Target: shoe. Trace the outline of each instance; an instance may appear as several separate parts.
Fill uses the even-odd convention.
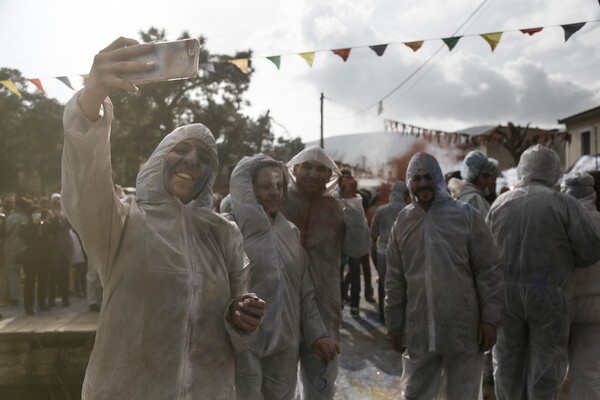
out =
[[[353,316],[359,316],[359,308],[357,307],[352,307],[350,313]]]
[[[374,297],[374,291],[372,287],[369,287],[365,288],[365,298],[367,302],[371,303],[375,303],[376,301]]]
[[[28,309],[25,310],[25,313],[28,315],[33,315],[34,313],[33,309],[28,308]]]
[[[100,307],[96,304],[90,304],[89,307],[89,311],[94,312],[98,312],[100,311]]]
[[[367,302],[372,303],[376,303],[376,301],[374,297],[372,296],[374,295],[365,295],[365,298]]]

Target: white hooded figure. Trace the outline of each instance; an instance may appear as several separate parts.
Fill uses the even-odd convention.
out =
[[[250,261],[250,289],[272,306],[267,310],[256,339],[247,349],[238,355],[236,370],[236,387],[239,398],[244,400],[273,399],[293,399],[296,393],[297,374],[301,339],[312,346],[318,352],[325,351],[325,362],[334,359],[338,344],[329,338],[315,301],[313,282],[306,264],[306,257],[302,247],[298,228],[288,221],[278,209],[285,198],[288,181],[284,164],[262,154],[249,157],[244,157],[233,170],[230,182],[230,194],[234,217],[244,237],[244,249]]]
[[[340,172],[335,163],[324,150],[316,146],[312,146],[303,150],[290,160],[287,165],[292,171],[292,179],[281,211],[289,221],[297,226],[301,234],[301,241],[307,256],[309,270],[314,282],[316,302],[330,338],[338,341],[341,315],[340,255],[342,251],[349,256],[360,257],[369,252],[370,244],[369,230],[362,206],[361,198],[356,193],[356,181],[351,177],[347,178],[346,190],[341,200],[331,197]],[[311,348],[311,344],[304,341],[301,346],[300,357],[301,375],[305,399],[333,399],[338,367],[338,358],[327,364]]]
[[[113,110],[109,98],[104,99],[104,115],[95,120],[87,118],[82,104],[89,104],[80,92],[66,105],[64,119],[65,140],[62,162],[62,199],[65,212],[80,236],[91,265],[97,269],[105,291],[94,346],[83,384],[82,398],[98,400],[133,399],[235,399],[235,352],[242,350],[256,336],[238,328],[239,309],[246,310],[248,277],[247,261],[243,251],[242,235],[236,225],[210,210],[212,187],[218,167],[216,143],[210,131],[199,123],[178,128],[164,138],[139,172],[136,184],[137,196],[119,200],[112,183],[109,139]]]
[[[494,351],[495,371],[494,375],[496,395],[499,400],[530,399],[558,399],[566,371],[569,328],[569,296],[564,290],[575,268],[590,266],[600,259],[600,237],[590,216],[574,197],[558,192],[554,188],[560,175],[560,163],[558,155],[552,150],[540,145],[536,145],[526,150],[521,157],[517,171],[520,179],[514,189],[498,196],[486,219],[496,239],[502,258],[502,271],[506,294],[505,302],[506,314],[498,335],[498,341]]]
[[[569,282],[569,290],[572,300],[572,307],[569,343],[569,400],[589,400],[600,399],[600,261],[591,267],[583,269],[579,268],[575,270]],[[600,233],[600,213],[595,207],[596,195],[594,188],[594,179],[590,174],[580,171],[568,175],[563,179],[560,190],[578,199],[593,219],[598,230]]]
[[[403,371],[401,382],[403,399],[434,399],[438,394],[443,370],[446,378],[445,392],[449,400],[477,399],[480,391],[484,351],[490,350],[494,343],[502,312],[502,285],[499,266],[499,255],[492,236],[481,214],[468,204],[453,200],[448,193],[439,164],[433,156],[419,152],[410,160],[407,171],[408,185],[412,200],[399,214],[390,236],[387,251],[385,319],[392,348],[403,353]]]
[[[468,153],[463,161],[461,168],[461,174],[462,180],[451,178],[448,183],[448,187],[454,199],[468,203],[481,213],[485,217],[489,211],[491,204],[485,199],[495,188],[495,184],[498,173],[498,161],[493,158],[488,158],[482,151],[475,150]]]

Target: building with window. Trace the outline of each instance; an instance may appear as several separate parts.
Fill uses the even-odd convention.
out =
[[[594,155],[600,152],[599,134],[600,122],[600,106],[599,106],[559,120],[559,123],[566,125],[566,130],[570,135],[570,140],[567,145],[565,157],[565,164],[567,169],[573,165],[579,159],[583,156],[590,155]]]

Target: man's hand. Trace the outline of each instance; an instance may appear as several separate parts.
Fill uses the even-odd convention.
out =
[[[388,334],[388,337],[391,345],[393,349],[394,350],[398,352],[403,353],[406,349],[402,341],[402,332],[398,331],[393,331]]]
[[[352,176],[348,175],[344,175],[340,177],[340,185],[343,189],[342,193],[342,197],[347,199],[356,197],[357,191],[357,182]]]
[[[146,71],[156,67],[149,63],[129,61],[132,57],[146,53],[152,50],[154,43],[149,43],[140,45],[137,40],[120,37],[96,55],[88,78],[82,93],[79,98],[79,104],[85,116],[91,120],[98,120],[100,107],[106,96],[119,89],[123,90],[130,93],[136,93],[138,90],[136,86],[120,77],[121,73],[133,71]]]
[[[266,304],[263,299],[258,298],[256,294],[252,293],[249,293],[236,297],[230,308],[230,318],[234,326],[238,329],[247,332],[253,332],[260,324],[264,315],[264,309]]]
[[[318,338],[311,346],[312,350],[321,358],[328,362],[334,360],[336,353],[338,354],[340,353],[339,349],[338,344],[335,340],[328,338]]]
[[[482,322],[479,327],[478,338],[478,342],[481,352],[485,352],[491,350],[496,343],[497,334],[496,327],[489,323]]]

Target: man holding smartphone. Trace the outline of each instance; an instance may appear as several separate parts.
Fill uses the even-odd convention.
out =
[[[210,131],[201,124],[191,124],[176,129],[164,138],[140,170],[136,184],[136,198],[119,199],[114,190],[111,174],[109,137],[113,114],[109,94],[119,89],[134,94],[138,87],[121,77],[126,72],[150,71],[154,64],[130,60],[153,49],[153,43],[140,45],[133,39],[119,38],[96,56],[85,88],[66,105],[64,118],[65,140],[62,163],[62,195],[64,211],[82,239],[90,261],[97,269],[104,288],[104,295],[95,342],[82,389],[82,399],[230,399],[235,397],[235,353],[241,351],[252,341],[264,314],[265,303],[254,294],[247,293],[248,271],[239,229],[209,208],[213,185],[218,169],[216,143]]]

